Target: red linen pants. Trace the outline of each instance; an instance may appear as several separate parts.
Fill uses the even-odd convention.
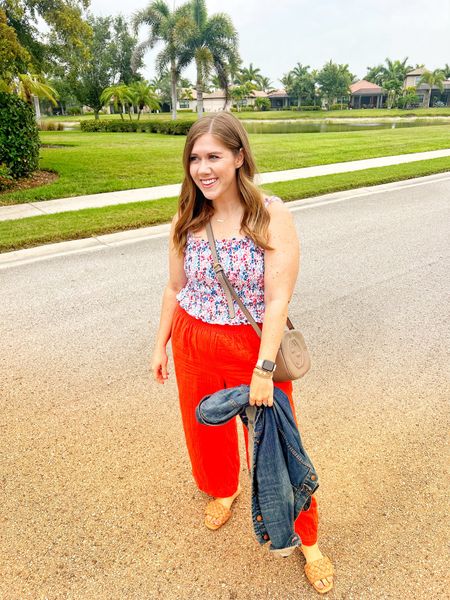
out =
[[[195,416],[196,406],[204,396],[222,389],[250,383],[253,369],[258,357],[260,340],[250,324],[224,325],[206,323],[189,315],[184,309],[177,305],[174,315],[171,336],[172,346],[183,427],[194,479],[200,490],[213,497],[228,497],[234,494],[239,484],[240,462],[236,417],[222,425],[212,427],[198,423]],[[317,502],[313,495],[309,510],[300,512],[295,524],[295,529],[305,545],[314,545],[317,540],[318,519]],[[274,383],[287,394],[297,424],[292,395],[292,382]],[[250,471],[248,447],[248,431],[242,423],[245,441],[247,465]]]

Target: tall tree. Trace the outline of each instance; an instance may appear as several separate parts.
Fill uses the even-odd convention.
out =
[[[172,107],[171,86],[171,76],[169,70],[166,69],[163,74],[155,77],[150,81],[150,85],[154,88],[157,94],[159,101],[164,104],[168,104]],[[184,88],[192,89],[192,84],[188,79],[181,77],[178,80],[176,89],[177,95],[177,100],[181,99],[184,95]]]
[[[31,61],[31,57],[27,50],[20,44],[16,31],[12,27],[7,24],[7,20],[5,12],[0,7],[0,38],[2,42],[0,46],[0,86],[2,91],[10,91],[10,86],[19,73],[26,73],[30,67]]]
[[[432,87],[437,87],[440,91],[442,93],[444,89],[443,81],[445,80],[445,73],[441,70],[437,69],[432,72],[425,70],[418,83],[418,85],[423,83],[428,85],[428,91],[427,106],[429,109],[431,99],[432,91]]]
[[[203,115],[203,91],[212,71],[216,72],[221,87],[225,92],[225,106],[228,100],[229,90],[229,81],[230,73],[237,68],[240,61],[238,50],[238,35],[229,16],[223,13],[208,16],[205,0],[191,0],[190,5],[192,10],[186,45],[188,52],[195,62],[197,74],[196,80],[197,106],[198,118]]]
[[[93,109],[95,118],[99,119],[99,112],[104,105],[101,96],[104,89],[116,84],[125,84],[131,81],[131,59],[138,40],[129,33],[127,24],[122,17],[98,17],[88,16],[88,22],[92,29],[93,35],[89,48],[90,58],[81,65],[70,79],[73,93],[81,103]]]
[[[123,16],[119,15],[111,20],[111,42],[109,48],[113,70],[113,79],[115,83],[123,83],[127,85],[141,77],[137,72],[143,65],[143,60],[138,58],[133,58],[133,54],[138,44],[137,36],[131,33],[127,22]]]
[[[367,72],[364,78],[364,80],[368,81],[377,85],[382,86],[385,75],[385,68],[382,64],[372,67],[367,67]]]
[[[261,79],[260,83],[262,91],[268,93],[274,90],[273,84],[271,80],[267,77],[262,76]]]
[[[234,82],[240,85],[242,85],[249,82],[255,85],[255,89],[261,89],[261,82],[263,77],[259,68],[254,67],[251,62],[248,68],[244,67],[240,69]]]
[[[314,99],[315,83],[313,78],[308,70],[310,65],[304,66],[300,63],[298,63],[291,72],[292,74],[292,84],[289,91],[295,98],[297,96],[298,108],[301,108],[301,100],[304,98],[312,101]]]
[[[0,0],[0,6],[6,14],[7,22],[16,32],[19,42],[30,54],[32,67],[30,71],[34,73],[49,73],[58,69],[70,70],[70,63],[85,60],[87,56],[86,50],[91,33],[90,27],[84,18],[84,10],[89,6],[89,0]],[[48,32],[43,35],[37,26],[42,19],[48,27]]]
[[[114,83],[114,71],[112,61],[112,56],[110,51],[111,43],[111,17],[96,17],[90,16],[89,21],[92,28],[93,35],[90,47],[90,58],[78,71],[78,72],[71,82],[71,87],[76,97],[81,104],[88,106],[94,110],[95,119],[99,119],[99,112],[103,106],[101,99],[101,95],[104,89],[108,87]]]
[[[325,99],[328,106],[333,103],[336,98],[344,96],[349,93],[349,87],[354,77],[348,70],[348,65],[337,64],[330,61],[326,63],[318,75],[317,81],[321,87],[321,91]]]
[[[157,56],[156,63],[158,74],[161,78],[165,70],[169,68],[171,87],[172,120],[177,118],[177,83],[183,69],[190,63],[192,59],[184,44],[186,37],[186,29],[190,24],[191,8],[189,4],[185,4],[172,11],[165,0],[154,0],[150,5],[134,14],[133,21],[134,29],[136,33],[142,25],[146,25],[149,29],[147,39],[137,46],[133,56],[133,65],[143,58],[146,51],[153,48],[157,43],[163,43],[164,47]]]
[[[397,60],[393,61],[388,58],[385,61],[386,63],[384,75],[382,83],[382,87],[387,90],[388,94],[387,105],[389,109],[396,104],[397,100],[402,94],[404,83],[407,73],[411,70],[411,66],[407,66],[407,57],[402,61]]]
[[[289,73],[284,74],[280,80],[286,91],[291,90],[294,84],[294,77],[292,71],[287,72]]]

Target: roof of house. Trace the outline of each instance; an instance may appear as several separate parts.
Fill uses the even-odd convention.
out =
[[[214,91],[210,93],[203,93],[203,98],[206,99],[225,99],[225,94],[224,90],[220,89]]]
[[[251,94],[250,92],[250,97],[256,97],[254,98],[263,97],[268,97],[268,95],[265,91],[259,90],[252,90]]]
[[[425,71],[427,69],[423,68],[417,68],[413,70],[408,72],[407,75],[407,76],[422,75]]]
[[[285,89],[281,88],[282,89],[279,89],[269,93],[268,96],[269,97],[288,97],[288,95]]]
[[[214,91],[210,93],[204,92],[203,95],[203,99],[211,100],[216,99],[221,100],[225,100],[225,94],[224,90],[219,89]],[[192,99],[195,100],[197,99],[197,93],[196,89],[192,88],[184,88],[185,91],[190,90],[192,95]]]
[[[373,83],[366,80],[360,80],[350,85],[350,90],[351,94],[362,93],[371,93],[369,94],[383,93],[383,89],[379,86]]]

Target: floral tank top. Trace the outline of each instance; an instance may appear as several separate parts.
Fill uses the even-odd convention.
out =
[[[189,232],[184,253],[184,268],[188,282],[176,296],[181,307],[192,316],[208,323],[237,325],[249,323],[247,319],[234,300],[235,318],[231,319],[229,315],[227,301],[221,285],[218,280],[213,268],[213,260],[208,240],[196,238]],[[257,322],[262,323],[264,316],[264,250],[255,244],[253,240],[247,236],[242,238],[216,239],[217,254],[227,276],[242,301]],[[274,201],[283,202],[280,198],[273,196],[265,199],[266,207]]]

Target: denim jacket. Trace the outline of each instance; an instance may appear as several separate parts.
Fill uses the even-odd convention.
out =
[[[249,385],[242,385],[232,388],[224,389],[203,398],[196,408],[196,417],[198,422],[207,425],[217,426],[227,422],[238,414],[249,432],[249,454],[251,458],[252,502],[252,521],[257,540],[261,544],[271,541],[270,551],[279,556],[287,556],[302,543],[300,537],[294,530],[294,522],[302,510],[307,510],[311,503],[311,497],[318,487],[318,478],[310,459],[303,448],[299,432],[295,423],[288,397],[282,390],[274,386],[274,402],[272,407],[263,406],[259,407],[249,405]]]

